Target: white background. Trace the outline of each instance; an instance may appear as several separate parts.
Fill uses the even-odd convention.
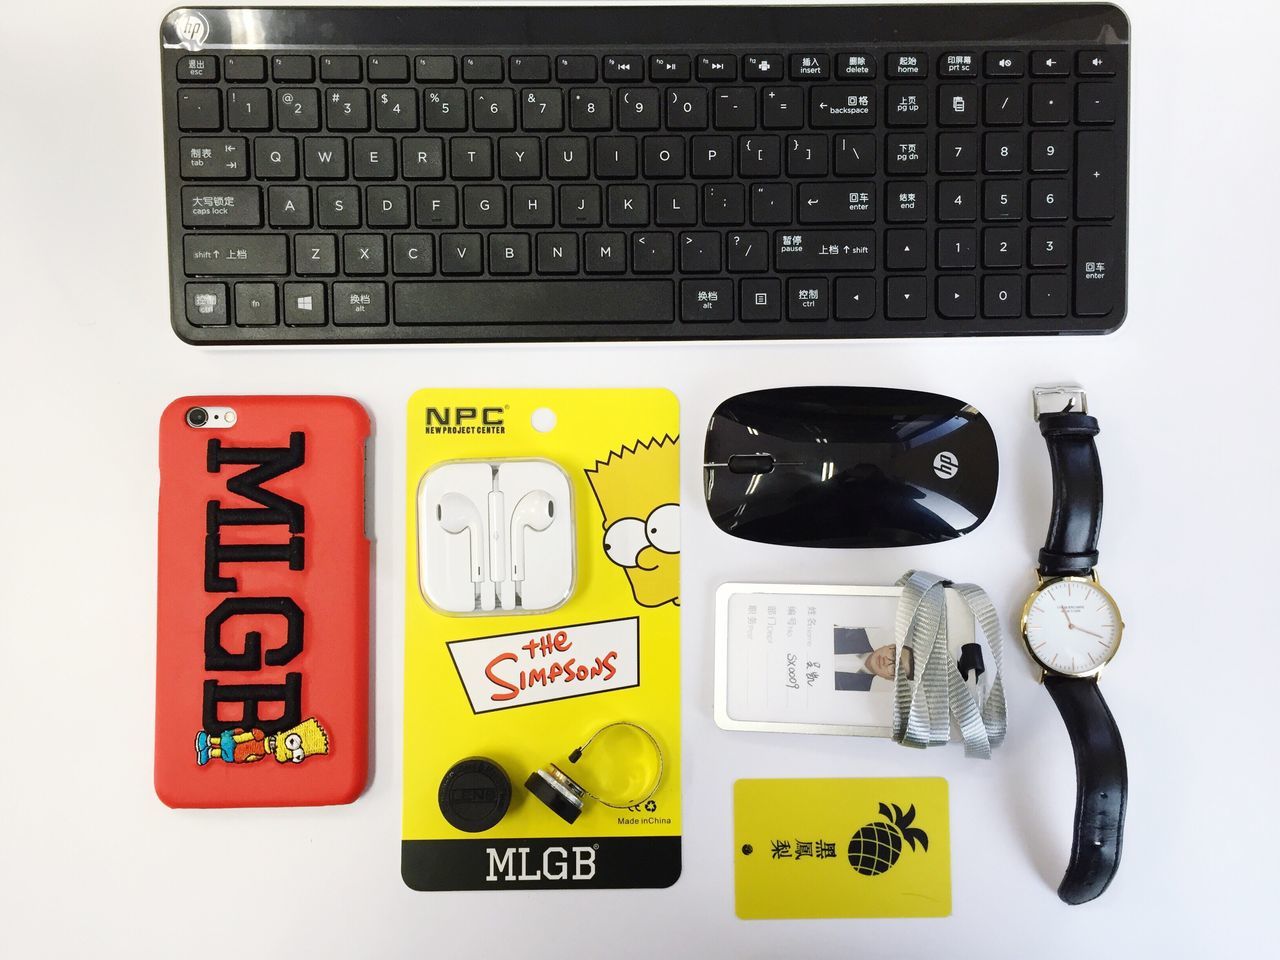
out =
[[[1277,412],[1273,403],[1279,307],[1276,10],[1274,4],[1133,1],[1130,319],[1107,338],[805,344],[193,349],[169,331],[156,35],[164,2],[10,2],[0,22],[0,885],[0,955],[180,954],[563,956],[1000,956],[1229,955],[1276,936],[1276,557]],[[685,863],[672,890],[413,894],[399,881],[404,401],[417,386],[486,385],[667,385],[683,401]],[[376,767],[366,795],[349,807],[269,811],[168,811],[151,792],[157,416],[170,398],[191,392],[352,394],[376,419]],[[1012,637],[1047,522],[1047,454],[1028,412],[1031,384],[1063,378],[1082,380],[1103,428],[1099,443],[1108,487],[1101,574],[1120,602],[1129,630],[1102,684],[1127,741],[1131,791],[1122,870],[1103,900],[1069,909],[1053,894],[1068,852],[1074,791],[1071,753],[1060,719],[1013,639],[1009,647],[1010,736],[993,762],[964,761],[958,746],[919,754],[887,742],[721,732],[711,719],[713,591],[722,580],[888,582],[915,565],[987,587]],[[995,510],[980,530],[954,544],[902,551],[830,552],[749,546],[719,533],[700,504],[700,434],[719,400],[754,387],[823,382],[913,386],[966,398],[990,418],[1004,471]],[[738,777],[943,775],[950,781],[954,908],[949,920],[742,923],[733,916],[730,785]]]

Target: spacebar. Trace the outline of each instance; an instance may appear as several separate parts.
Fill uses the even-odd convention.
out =
[[[603,281],[505,281],[403,282],[395,284],[395,323],[400,324],[543,324],[572,323],[609,324],[632,323],[670,323],[674,321],[673,282],[664,280],[644,281],[617,280]]]

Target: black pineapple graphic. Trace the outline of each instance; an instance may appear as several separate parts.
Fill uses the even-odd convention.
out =
[[[916,814],[913,804],[905,814],[900,806],[879,803],[879,813],[886,819],[873,821],[861,827],[849,842],[848,855],[851,866],[859,873],[866,876],[877,876],[883,874],[895,865],[901,855],[904,839],[915,851],[917,840],[922,849],[928,851],[928,836],[923,830],[911,826]]]

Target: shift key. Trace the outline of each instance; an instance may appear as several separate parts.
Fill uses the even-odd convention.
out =
[[[775,268],[781,272],[838,272],[875,269],[875,236],[872,230],[801,230],[797,231],[778,231],[775,235]]]
[[[1121,290],[1120,277],[1121,273],[1120,252],[1116,243],[1116,230],[1110,227],[1081,227],[1076,230],[1075,257],[1075,314],[1079,316],[1107,316],[1117,308]]]
[[[282,235],[265,234],[247,235],[184,235],[184,269],[187,276],[252,275],[285,275],[288,271],[286,237]]]

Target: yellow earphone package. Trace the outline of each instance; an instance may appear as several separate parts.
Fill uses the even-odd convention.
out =
[[[681,871],[679,628],[679,413],[675,395],[659,389],[494,389],[422,389],[410,399],[407,417],[405,674],[402,875],[407,886],[421,890],[667,887]]]

